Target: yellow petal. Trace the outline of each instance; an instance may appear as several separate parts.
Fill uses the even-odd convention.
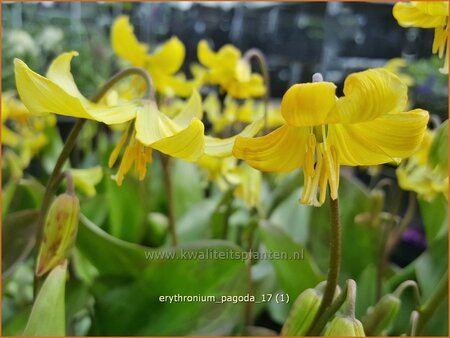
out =
[[[246,127],[242,132],[235,136],[224,139],[217,138],[209,136],[205,136],[205,154],[212,156],[219,157],[226,157],[231,155],[237,137],[252,137],[258,133],[262,128],[264,123],[263,119],[258,119]]]
[[[297,169],[303,165],[308,131],[307,128],[295,127],[284,125],[269,134],[262,137],[252,138],[237,137],[233,149],[233,155],[238,158],[245,160],[253,167],[262,171],[277,172],[287,172]]]
[[[88,101],[80,92],[77,86],[71,73],[71,68],[70,66],[72,58],[79,55],[76,51],[62,53],[55,58],[49,67],[46,75],[48,79],[52,81],[59,86],[64,90],[70,95],[80,99],[85,105]]]
[[[136,113],[136,103],[132,102],[128,102],[121,105],[111,107],[101,104],[97,104],[87,101],[77,90],[72,77],[69,72],[70,68],[69,64],[71,59],[77,53],[64,53],[57,57],[50,67],[50,75],[64,86],[64,88],[59,84],[32,71],[24,62],[18,59],[14,60],[15,68],[16,86],[22,101],[29,111],[35,114],[41,114],[54,113],[67,116],[90,119],[110,124],[123,123],[135,117]],[[56,70],[60,70],[62,74],[58,76]]]
[[[203,103],[203,106],[205,111],[207,115],[208,120],[214,125],[216,122],[220,120],[221,116],[221,105],[216,93],[210,93],[205,99]]]
[[[114,22],[111,31],[111,41],[112,47],[116,54],[126,60],[131,64],[138,67],[143,67],[146,61],[148,45],[139,42],[133,33],[134,29],[129,22],[129,18],[126,16],[119,16]]]
[[[73,177],[75,186],[82,191],[89,197],[95,196],[96,192],[95,186],[102,180],[103,174],[101,166],[96,166],[91,168],[75,169],[71,169],[69,170]]]
[[[229,44],[225,45],[216,53],[211,50],[206,40],[201,40],[198,45],[197,52],[200,63],[209,68],[214,68],[218,67],[223,68],[228,68],[234,73],[237,63],[240,58],[241,54],[239,50],[233,46]]]
[[[179,132],[182,128],[175,123],[171,119],[161,112],[158,109],[155,102],[151,101],[146,101],[140,109],[138,110],[135,122],[136,138],[143,144],[147,146],[151,145],[156,142],[167,137],[170,137]]]
[[[202,103],[200,94],[196,91],[193,91],[192,95],[183,109],[173,120],[177,124],[183,128],[188,126],[191,122],[193,118],[197,118],[197,119],[201,120],[203,116]]]
[[[183,63],[185,56],[185,48],[182,42],[176,37],[172,37],[158,48],[152,55],[148,55],[146,58],[147,65],[152,68],[156,67],[165,73],[170,75],[175,73],[179,70]]]
[[[420,109],[416,109],[408,112],[386,115],[378,118],[372,121],[354,124],[345,125],[339,124],[328,126],[328,133],[327,142],[335,147],[341,165],[376,165],[396,161],[409,156],[415,151],[422,141],[428,120],[428,112]]]
[[[201,157],[204,151],[204,125],[199,119],[194,118],[189,126],[172,136],[164,138],[152,144],[152,148],[170,156],[183,159],[187,161],[196,161]]]
[[[326,118],[330,110],[334,105],[336,101],[335,93],[336,87],[333,83],[327,82],[318,82],[314,83],[295,84],[284,94],[281,104],[281,113],[283,117],[289,125],[300,127],[303,126],[314,126],[323,124],[326,122]]]
[[[407,2],[401,3],[399,2],[394,5],[393,14],[399,24],[404,27],[412,27],[431,28],[445,25],[447,21],[446,17],[448,16],[448,2],[430,2],[426,1],[424,2]]]
[[[342,123],[355,123],[373,120],[379,116],[393,112],[403,111],[407,102],[407,86],[394,74],[385,69],[380,68],[378,69],[370,69],[362,72],[354,73],[347,77],[344,84],[344,92],[345,96],[338,99],[335,106],[330,112],[328,119],[329,123],[337,122]]]

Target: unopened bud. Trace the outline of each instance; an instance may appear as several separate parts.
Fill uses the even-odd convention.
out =
[[[46,218],[43,235],[38,257],[36,271],[36,275],[40,276],[46,273],[65,260],[68,256],[70,250],[74,244],[78,227],[80,210],[80,206],[78,198],[72,193],[63,193],[56,198],[51,205]]]
[[[364,330],[362,324],[358,319],[347,316],[337,315],[328,325],[325,331],[324,336],[336,336],[334,337],[343,336],[353,336],[358,337],[365,336]]]
[[[363,323],[366,333],[371,336],[385,335],[395,321],[399,312],[401,304],[401,300],[396,296],[392,294],[385,294],[374,307],[368,309],[366,316],[363,319]]]
[[[314,319],[320,306],[323,295],[317,289],[310,288],[301,293],[296,300],[293,305],[289,315],[282,329],[281,334],[283,336],[303,336],[306,334]]]

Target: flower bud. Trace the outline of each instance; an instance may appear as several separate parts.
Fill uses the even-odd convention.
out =
[[[38,257],[36,271],[36,275],[40,276],[51,270],[66,259],[75,241],[79,221],[80,207],[78,198],[72,193],[63,193],[54,200],[48,212],[45,222],[43,236]]]
[[[322,295],[317,289],[309,288],[300,294],[294,303],[287,319],[282,329],[281,334],[283,336],[304,336],[307,332],[317,313],[322,299]]]
[[[364,330],[362,324],[358,319],[347,316],[337,315],[327,326],[325,331],[324,336],[348,336],[346,337],[353,336],[365,336]]]
[[[374,307],[368,309],[366,316],[363,319],[363,324],[366,331],[369,336],[385,335],[390,328],[394,322],[398,314],[401,304],[400,299],[396,296],[392,294],[385,294]]]

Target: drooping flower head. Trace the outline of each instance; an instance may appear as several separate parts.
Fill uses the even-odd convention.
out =
[[[220,48],[218,52],[212,51],[206,40],[200,40],[197,50],[199,62],[205,67],[203,74],[203,79],[206,83],[214,85],[219,85],[221,89],[233,97],[243,99],[254,97],[260,97],[264,95],[266,90],[262,76],[256,73],[252,73],[249,61],[241,57],[241,53],[237,48],[232,45],[228,44]]]
[[[149,53],[150,45],[140,42],[134,34],[134,30],[127,16],[120,16],[114,22],[111,31],[111,42],[113,50],[117,55],[131,64],[132,66],[144,68],[148,71],[152,78],[157,92],[167,96],[172,96],[177,95],[183,97],[187,97],[191,95],[193,90],[199,86],[195,81],[187,81],[183,74],[178,73],[184,61],[185,55],[185,48],[183,44],[177,37],[173,37],[157,48],[151,53]]]
[[[160,112],[154,100],[141,98],[129,101],[120,101],[114,100],[114,105],[108,105],[108,100],[103,100],[99,103],[90,101],[82,95],[78,89],[70,72],[70,62],[76,52],[60,54],[51,64],[46,78],[30,70],[21,60],[15,59],[15,65],[16,85],[20,96],[24,104],[31,113],[40,115],[52,113],[68,116],[93,120],[110,125],[128,122],[128,127],[111,155],[110,162],[111,166],[115,163],[122,147],[127,144],[117,176],[117,183],[121,184],[124,176],[134,163],[137,174],[142,180],[145,175],[147,163],[151,162],[152,149],[156,149],[170,156],[193,161],[200,157],[204,151],[205,141],[203,133],[204,127],[200,119],[202,114],[200,94],[194,93],[183,111],[172,119]]]
[[[434,28],[435,32],[432,50],[433,54],[438,54],[441,59],[445,51],[446,53],[444,67],[440,70],[444,73],[448,73],[448,50],[447,46],[448,28],[448,21],[449,5],[447,1],[414,1],[410,2],[399,2],[394,5],[393,14],[400,26],[405,27]]]
[[[403,158],[408,157],[421,143],[428,119],[428,112],[418,109],[404,112],[407,100],[407,88],[397,76],[384,69],[372,69],[347,76],[344,86],[344,97],[336,98],[334,83],[321,81],[320,73],[315,75],[317,82],[293,85],[284,95],[281,106],[281,113],[285,121],[284,125],[265,136],[254,138],[237,137],[232,153],[238,158],[246,160],[251,166],[262,171],[279,172],[288,172],[303,167],[304,177],[304,186],[301,203],[319,206],[325,201],[327,185],[330,189],[330,195],[332,199],[338,198],[339,170],[340,165],[358,166],[363,165],[375,165],[394,161],[398,162]]]
[[[415,153],[410,156],[407,160],[403,161],[397,169],[396,173],[399,185],[402,189],[416,192],[420,198],[429,201],[433,201],[441,192],[448,200],[448,167],[443,168],[429,157],[433,147],[440,146],[445,151],[439,151],[443,154],[437,154],[440,162],[448,161],[448,134],[440,139],[435,130],[427,130],[421,144]],[[438,133],[443,134],[442,130],[448,127],[448,121],[440,129]],[[431,153],[431,156],[436,155]]]

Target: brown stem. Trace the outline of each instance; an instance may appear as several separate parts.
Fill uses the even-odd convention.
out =
[[[340,270],[341,258],[341,227],[339,213],[339,203],[338,199],[330,199],[331,221],[330,250],[329,270],[328,271],[327,282],[321,304],[314,320],[315,324],[332,303],[335,294]]]

